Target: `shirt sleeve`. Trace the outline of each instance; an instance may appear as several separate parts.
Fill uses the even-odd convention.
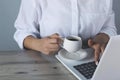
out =
[[[106,33],[107,34],[111,37],[112,36],[117,35],[117,30],[115,24],[115,15],[113,10],[112,9],[112,0],[110,0],[110,4],[107,17],[105,22],[100,32],[102,33]]]
[[[40,36],[39,31],[38,17],[37,6],[36,0],[28,0],[30,1],[26,0],[22,0],[21,3],[21,4],[18,16],[16,20],[14,25],[16,29],[16,31],[14,35],[14,38],[15,40],[18,44],[21,49],[24,49],[23,44],[24,39],[28,36],[31,35],[35,37],[39,37]],[[40,13],[39,14],[40,16]]]

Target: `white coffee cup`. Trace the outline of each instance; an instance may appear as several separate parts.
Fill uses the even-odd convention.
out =
[[[63,48],[70,53],[74,53],[81,49],[82,47],[82,39],[80,37],[76,36],[72,36],[74,35],[70,36],[67,36],[69,37],[64,38],[62,45]]]

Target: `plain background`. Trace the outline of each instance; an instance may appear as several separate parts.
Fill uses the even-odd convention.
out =
[[[13,37],[15,30],[14,26],[14,22],[18,14],[19,10],[19,8],[21,0],[0,0],[0,51],[16,50],[20,50],[17,44],[14,40]],[[119,3],[120,5],[120,0],[113,0],[114,2],[113,8],[115,12],[116,15],[115,16],[116,21],[114,22],[116,22],[116,26],[118,30],[118,34],[120,34],[120,7]],[[28,1],[29,3],[29,0]]]

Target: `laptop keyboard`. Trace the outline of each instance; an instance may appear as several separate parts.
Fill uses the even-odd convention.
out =
[[[92,78],[93,75],[97,66],[96,66],[95,62],[89,62],[87,63],[86,63],[79,65],[74,66],[74,68],[80,72],[84,77],[88,79]]]

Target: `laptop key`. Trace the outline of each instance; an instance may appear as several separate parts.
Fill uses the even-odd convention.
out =
[[[80,72],[84,77],[88,79],[92,78],[93,75],[97,66],[96,66],[95,62],[89,62],[87,63],[86,63],[79,65],[74,66],[74,68]]]

